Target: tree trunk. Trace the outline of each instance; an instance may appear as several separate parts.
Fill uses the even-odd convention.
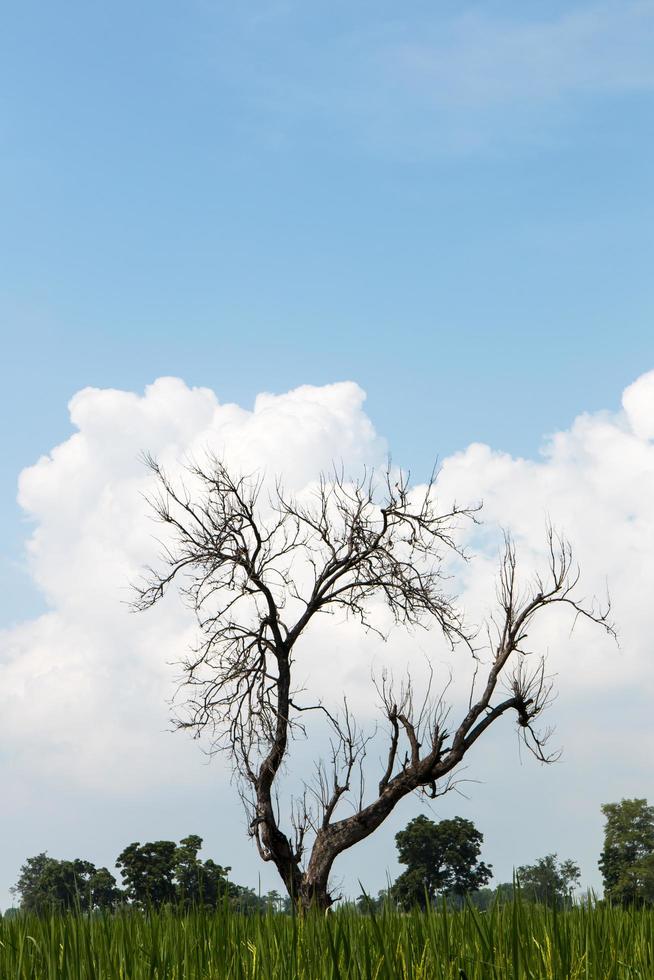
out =
[[[309,877],[305,874],[302,879],[299,894],[296,900],[296,906],[299,912],[304,913],[314,910],[322,912],[326,912],[333,903],[333,899],[330,894],[328,888],[328,874],[317,878]]]

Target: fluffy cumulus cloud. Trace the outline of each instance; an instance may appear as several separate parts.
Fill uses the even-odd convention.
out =
[[[178,602],[166,602],[151,615],[135,616],[129,612],[130,586],[155,550],[153,526],[144,497],[152,483],[141,456],[147,450],[173,470],[211,450],[245,473],[260,469],[281,473],[289,490],[299,490],[335,460],[352,470],[384,459],[385,447],[363,410],[364,392],[351,382],[315,388],[306,385],[283,395],[259,394],[251,411],[220,402],[211,390],[188,387],[176,378],[160,378],[140,396],[128,391],[85,389],[74,395],[69,406],[74,435],[20,475],[19,502],[35,525],[27,546],[32,573],[51,610],[3,635],[0,686],[2,740],[22,765],[110,793],[163,781],[174,771],[177,781],[197,775],[197,755],[184,739],[171,739],[168,702],[176,676],[173,664],[193,640],[193,622]]]
[[[545,524],[550,521],[571,541],[581,572],[580,594],[603,600],[609,592],[620,640],[620,651],[612,649],[593,628],[582,627],[571,637],[568,617],[556,617],[538,637],[541,645],[549,649],[553,668],[565,672],[566,683],[578,686],[651,685],[652,675],[647,623],[647,596],[654,586],[654,564],[651,560],[654,528],[654,372],[643,375],[623,392],[623,412],[579,415],[568,430],[549,436],[537,461],[515,458],[477,443],[444,461],[441,492],[467,499],[477,493],[483,498],[484,519],[492,526],[502,525],[510,531],[527,568],[544,567]],[[470,567],[467,584],[472,601],[481,604],[487,554]]]
[[[84,389],[70,401],[70,414],[75,433],[20,475],[19,502],[34,523],[28,547],[32,573],[50,608],[44,615],[4,634],[0,667],[0,736],[27,772],[53,774],[58,780],[109,793],[165,783],[206,779],[195,747],[181,736],[170,737],[167,700],[174,688],[175,662],[193,639],[194,624],[174,595],[148,614],[134,615],[128,611],[129,584],[153,553],[153,528],[144,499],[151,479],[140,458],[147,449],[171,470],[211,449],[245,472],[261,469],[282,475],[289,490],[300,491],[336,459],[349,472],[384,464],[387,448],[364,411],[364,393],[353,383],[301,387],[282,395],[260,394],[251,410],[220,402],[214,391],[188,387],[176,378],[161,378],[139,395],[125,391]],[[534,647],[547,650],[573,705],[587,702],[589,687],[600,700],[619,688],[638,696],[653,692],[649,642],[649,598],[654,589],[654,372],[642,376],[624,392],[622,412],[579,416],[567,430],[549,437],[538,460],[517,459],[477,443],[443,461],[438,492],[442,503],[484,501],[485,528],[467,533],[477,559],[464,569],[460,592],[462,604],[477,620],[488,611],[497,562],[500,525],[513,533],[527,573],[543,561],[546,519],[563,529],[573,542],[583,573],[585,593],[603,596],[608,580],[621,637],[620,651],[583,624],[570,638],[570,621],[553,615],[533,638]],[[310,634],[311,656],[300,663],[308,683],[325,693],[352,687],[359,707],[372,713],[370,667],[387,657],[396,671],[417,651],[420,658],[434,650],[431,638],[394,636],[385,648],[352,625],[326,620]]]

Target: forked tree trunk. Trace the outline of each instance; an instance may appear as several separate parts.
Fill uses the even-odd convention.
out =
[[[295,874],[300,876],[297,891],[289,891],[299,912],[306,912],[313,908],[324,912],[335,902],[329,891],[329,879],[334,862],[339,855],[372,834],[384,821],[399,801],[413,791],[421,782],[419,774],[408,771],[398,775],[385,787],[379,797],[366,807],[349,817],[323,827],[317,833],[306,870],[302,873],[296,864]]]
[[[574,599],[578,576],[569,545],[548,528],[549,572],[528,588],[517,587],[515,548],[507,538],[498,587],[500,613],[489,625],[489,664],[482,695],[475,695],[475,668],[468,712],[451,734],[441,730],[440,719],[447,717],[447,705],[427,701],[414,718],[410,681],[396,704],[391,685],[381,684],[384,714],[391,727],[388,761],[374,801],[343,820],[331,821],[342,796],[349,791],[353,768],[364,759],[366,743],[346,719],[344,727],[328,712],[344,762],[335,766],[333,792],[324,784],[323,817],[305,870],[300,869],[304,831],[313,824],[308,813],[299,822],[294,843],[277,827],[274,785],[287,754],[289,727],[302,709],[293,703],[291,671],[295,645],[316,615],[346,608],[367,627],[365,604],[375,595],[385,600],[396,621],[408,627],[436,625],[452,645],[462,640],[481,664],[473,642],[478,633],[466,630],[461,613],[445,589],[441,562],[445,553],[465,554],[453,540],[460,516],[474,517],[477,507],[438,513],[433,499],[434,476],[419,499],[410,490],[408,478],[388,468],[382,501],[368,475],[352,483],[337,475],[320,481],[314,503],[304,506],[285,496],[279,486],[262,514],[257,501],[264,482],[258,477],[232,477],[224,463],[212,456],[207,470],[193,464],[189,470],[200,486],[200,498],[193,500],[184,484],[177,488],[154,459],[147,457],[161,490],[151,501],[155,513],[177,541],[164,552],[164,570],[149,572],[137,592],[135,608],[148,609],[159,601],[175,577],[191,575],[192,584],[183,588],[198,618],[202,640],[183,670],[194,690],[190,715],[177,724],[199,733],[219,722],[226,727],[238,771],[251,785],[255,811],[250,828],[264,861],[273,862],[298,909],[328,909],[333,902],[327,883],[336,857],[375,831],[402,798],[420,787],[436,796],[436,783],[453,771],[479,737],[504,713],[514,710],[529,747],[542,762],[552,760],[544,751],[546,736],[532,727],[549,700],[551,687],[542,658],[531,670],[521,652],[533,618],[549,605],[562,604],[616,636],[608,612]],[[315,574],[306,590],[294,579],[292,553],[301,552]],[[298,620],[284,621],[285,601],[289,596],[305,604]],[[502,676],[511,695],[497,704],[497,687]],[[259,749],[266,744],[268,752],[257,767]],[[504,671],[513,657],[513,672]]]
[[[325,876],[311,880],[304,876],[300,889],[300,893],[296,902],[296,909],[302,913],[306,913],[312,910],[324,912],[328,910],[334,902],[328,890],[328,883],[329,873]]]

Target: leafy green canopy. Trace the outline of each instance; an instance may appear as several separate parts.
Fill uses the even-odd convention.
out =
[[[580,869],[574,861],[568,860],[558,862],[556,853],[538,859],[534,864],[521,866],[517,869],[516,876],[524,897],[528,900],[561,907],[571,903],[571,891],[577,885],[580,878]]]
[[[238,887],[228,881],[227,874],[232,869],[217,864],[210,859],[204,862],[197,857],[202,844],[202,837],[191,835],[180,841],[179,847],[170,841],[160,841],[142,844],[136,842],[131,844],[122,851],[116,863],[121,870],[126,898],[143,906],[159,907],[164,904],[203,905],[213,907],[226,896],[234,896]]]
[[[627,906],[631,905],[654,904],[654,807],[649,806],[645,798],[622,799],[620,803],[604,804],[601,809],[606,819],[604,845],[599,862],[604,884],[605,896],[609,901]]]
[[[491,867],[478,860],[483,837],[471,821],[458,817],[436,823],[421,815],[410,821],[405,829],[396,835],[399,862],[408,866],[391,888],[392,899],[404,908],[424,907],[439,895],[461,896],[486,884],[492,876]]]
[[[13,891],[19,898],[22,911],[40,915],[48,912],[76,909],[84,912],[102,909],[112,909],[122,904],[145,908],[159,908],[168,905],[184,909],[203,907],[214,909],[225,901],[237,911],[249,912],[268,908],[277,909],[286,908],[286,903],[276,891],[260,898],[252,889],[237,885],[228,880],[229,867],[223,867],[210,859],[203,862],[198,856],[203,840],[196,834],[180,840],[179,846],[174,841],[136,842],[130,844],[120,854],[116,863],[121,872],[124,889],[117,888],[115,877],[105,868],[98,869],[90,862],[78,859],[70,861],[53,859],[44,852],[28,859],[20,869],[20,877]]]
[[[21,907],[26,911],[40,914],[53,909],[60,910],[78,908],[83,911],[112,908],[121,897],[114,877],[105,867],[98,869],[90,862],[78,859],[70,860],[56,860],[43,852],[26,860],[20,871],[20,876],[14,890],[20,897]]]

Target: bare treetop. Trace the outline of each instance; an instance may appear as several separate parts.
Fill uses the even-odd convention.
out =
[[[188,468],[189,484],[172,480],[152,457],[146,458],[159,487],[150,504],[169,534],[157,568],[150,568],[136,593],[135,608],[146,609],[157,603],[174,579],[197,617],[200,642],[182,664],[190,695],[178,727],[210,732],[218,745],[229,749],[250,808],[251,830],[262,857],[275,863],[289,891],[300,904],[329,905],[328,876],[337,855],[374,831],[402,797],[417,789],[435,796],[449,787],[452,773],[479,736],[500,716],[512,709],[531,749],[545,761],[544,738],[532,725],[549,701],[550,689],[542,658],[531,668],[522,648],[533,618],[550,604],[563,604],[613,633],[608,608],[599,611],[576,598],[578,576],[569,545],[548,529],[549,567],[546,574],[518,595],[515,548],[507,538],[498,587],[498,613],[488,627],[490,662],[481,694],[472,687],[467,714],[451,732],[444,727],[446,712],[442,697],[433,703],[427,690],[416,713],[410,679],[397,694],[386,674],[378,687],[390,737],[387,762],[373,801],[365,802],[361,765],[368,742],[345,703],[340,714],[321,704],[301,706],[293,679],[296,646],[317,614],[339,611],[357,618],[364,628],[380,632],[371,615],[371,602],[383,600],[396,624],[407,627],[436,627],[452,646],[461,642],[475,657],[474,632],[465,625],[445,571],[446,558],[463,553],[456,539],[462,520],[476,520],[478,507],[436,510],[434,477],[421,491],[410,490],[407,477],[387,471],[382,487],[369,474],[354,482],[335,472],[297,500],[278,485],[266,494],[261,476],[235,476],[223,461],[214,457]],[[282,830],[274,802],[274,785],[288,750],[288,739],[308,710],[323,711],[334,733],[329,764],[317,759],[315,780],[290,817],[292,836]],[[338,821],[334,816],[340,800],[354,793],[355,813]],[[303,861],[307,829],[315,835],[308,862]],[[504,700],[495,700],[500,680],[508,691]]]

